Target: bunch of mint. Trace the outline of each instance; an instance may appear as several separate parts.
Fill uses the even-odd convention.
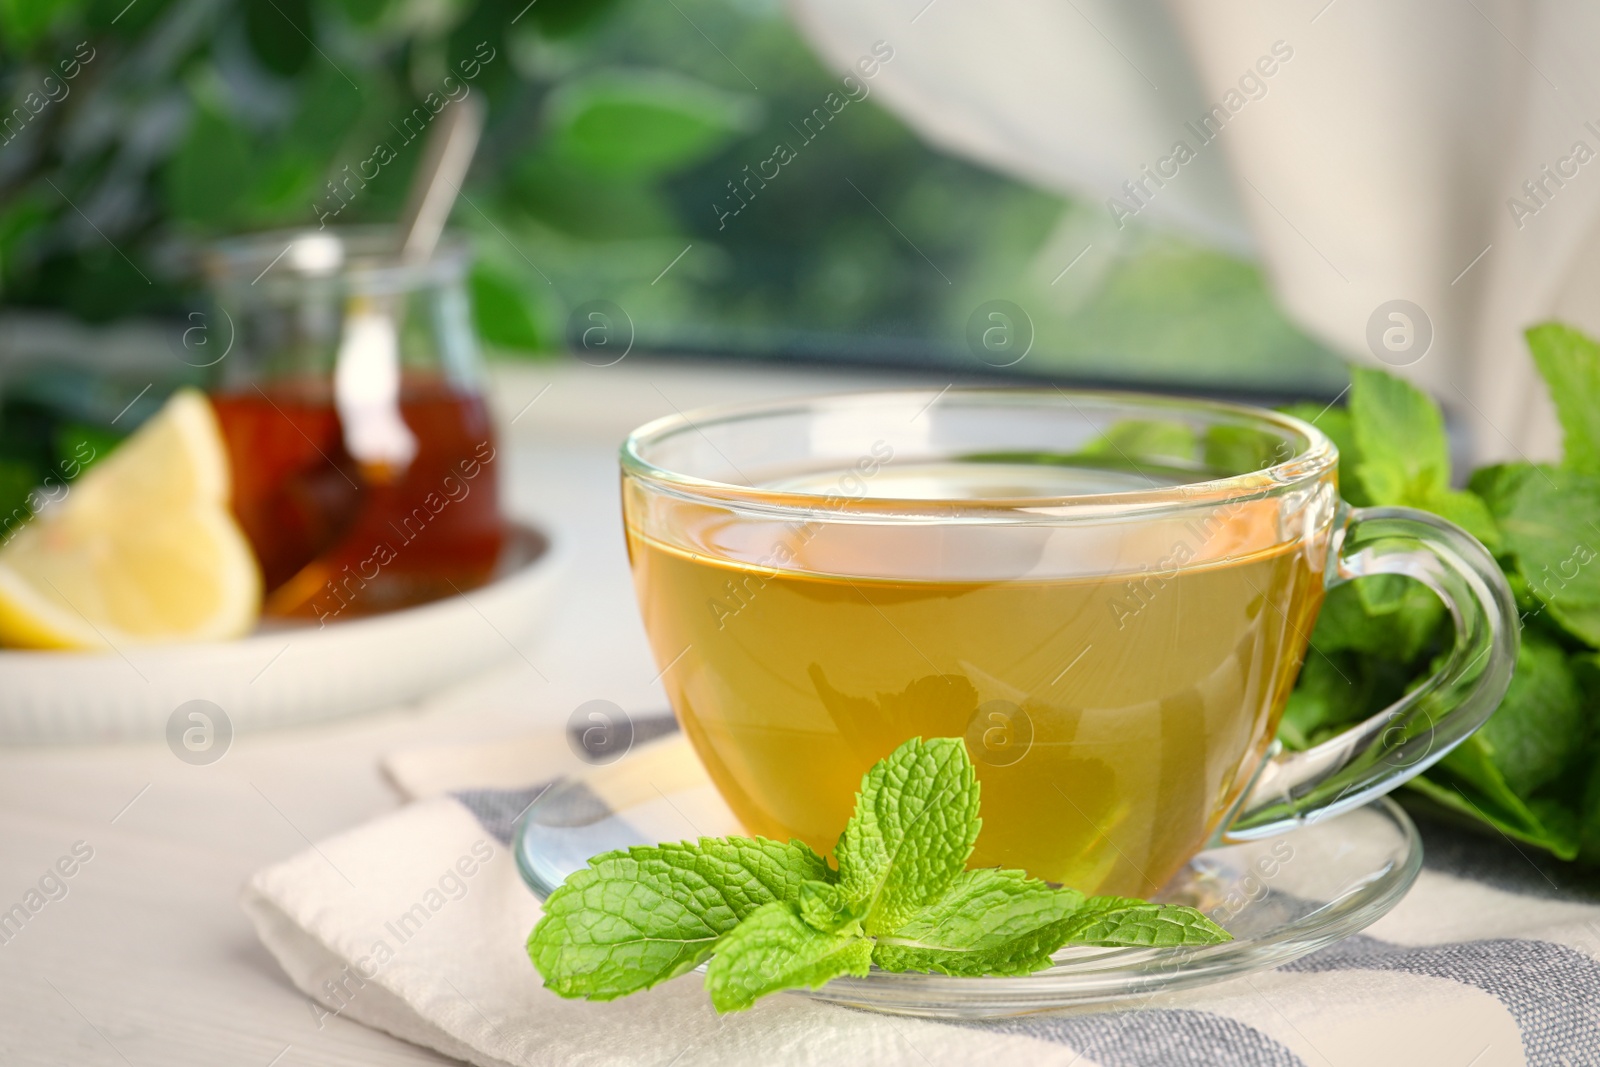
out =
[[[709,961],[705,982],[717,1012],[740,1011],[767,994],[790,988],[817,987],[840,975],[865,975],[872,964],[889,971],[924,971],[960,976],[1021,975],[1049,966],[1051,953],[1068,944],[1120,946],[1199,946],[1230,940],[1228,933],[1192,908],[1118,897],[1086,898],[1074,889],[1053,887],[1016,870],[965,869],[980,827],[978,781],[962,740],[913,738],[872,768],[863,780],[856,808],[836,848],[837,870],[804,843],[735,837],[634,848],[597,855],[550,895],[527,943],[529,955],[550,989],[564,997],[608,1000],[649,988]]]
[[[1288,409],[1324,429],[1341,450],[1341,495],[1354,506],[1405,505],[1433,512],[1470,531],[1495,554],[1515,594],[1522,621],[1522,644],[1509,692],[1488,723],[1411,786],[1446,808],[1566,859],[1600,861],[1600,559],[1600,345],[1569,327],[1546,323],[1526,333],[1534,361],[1551,391],[1564,433],[1564,460],[1556,465],[1520,462],[1479,468],[1463,490],[1453,489],[1444,423],[1433,400],[1395,377],[1374,370],[1355,370],[1347,408],[1322,411],[1312,404]],[[1312,647],[1285,713],[1279,736],[1291,747],[1309,747],[1382,708],[1428,675],[1453,638],[1444,607],[1430,591],[1409,579],[1381,575],[1332,589],[1312,635]]]

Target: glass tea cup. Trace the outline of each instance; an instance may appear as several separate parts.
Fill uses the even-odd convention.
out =
[[[492,574],[504,541],[494,444],[465,280],[471,257],[465,241],[449,235],[425,262],[400,262],[392,229],[376,227],[271,233],[223,241],[210,249],[206,262],[213,298],[207,349],[226,338],[231,348],[215,358],[211,390],[234,470],[234,509],[263,566],[267,614],[329,621],[432,600],[480,584]]]
[[[1512,596],[1489,553],[1460,528],[1406,507],[1353,509],[1337,498],[1337,449],[1315,426],[1261,409],[1198,400],[1053,391],[950,390],[841,396],[668,416],[634,432],[622,448],[624,518],[638,599],[663,680],[680,723],[720,793],[750,832],[830,851],[850,814],[863,772],[910,736],[963,736],[981,780],[983,825],[971,865],[1004,865],[1093,893],[1151,895],[1205,846],[1273,835],[1369,802],[1426,769],[1483,723],[1506,692],[1518,645]],[[1403,574],[1438,594],[1454,623],[1454,644],[1435,675],[1391,706],[1307,752],[1283,753],[1274,737],[1326,590],[1356,577]]]

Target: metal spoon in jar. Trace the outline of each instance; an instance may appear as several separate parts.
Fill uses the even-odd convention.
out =
[[[362,477],[369,484],[390,484],[402,477],[417,452],[417,439],[403,419],[400,408],[401,376],[398,323],[399,307],[392,293],[360,293],[349,296],[334,372],[334,397],[346,449],[360,466]],[[469,95],[443,110],[436,119],[412,184],[406,209],[398,228],[397,259],[404,266],[426,264],[435,250],[476,149],[484,123],[484,109],[477,98]]]
[[[401,412],[402,373],[399,346],[400,299],[393,292],[357,292],[347,298],[341,336],[334,367],[334,401],[346,450],[356,460],[366,492],[387,492],[402,482],[419,445]],[[484,120],[483,107],[475,97],[466,97],[441,112],[425,145],[425,153],[414,178],[393,254],[400,264],[412,266],[428,263],[437,245],[476,148]],[[307,607],[336,573],[337,545],[307,564],[268,597],[263,611],[274,616],[291,616]]]

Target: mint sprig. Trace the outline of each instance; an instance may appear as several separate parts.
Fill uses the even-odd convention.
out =
[[[1559,463],[1508,462],[1474,470],[1465,489],[1453,487],[1449,442],[1440,408],[1426,392],[1374,368],[1354,370],[1347,408],[1300,405],[1294,410],[1333,437],[1340,450],[1340,493],[1356,506],[1401,505],[1425,509],[1461,525],[1491,549],[1518,601],[1522,643],[1509,691],[1494,716],[1438,764],[1408,784],[1410,793],[1566,860],[1600,863],[1600,461],[1600,344],[1571,327],[1546,322],[1525,333],[1532,360],[1548,387],[1563,432],[1563,457]],[[1379,711],[1432,674],[1454,640],[1449,618],[1439,600],[1418,582],[1389,575],[1364,578],[1329,591],[1310,639],[1313,648],[1281,720],[1280,737],[1293,748],[1309,748]]]
[[[1052,887],[1017,870],[964,869],[979,832],[979,783],[961,739],[911,739],[864,776],[855,811],[836,847],[837,871],[803,843],[736,837],[622,850],[598,855],[551,894],[528,942],[529,955],[548,987],[561,996],[605,1000],[637,992],[687,972],[710,958],[705,985],[718,1012],[743,1010],[769,993],[800,987],[815,988],[840,975],[866,975],[871,964],[888,971],[923,971],[962,976],[1023,975],[1050,965],[1052,953],[1067,944],[1119,946],[1198,946],[1230,940],[1228,933],[1192,908],[1117,897],[1086,898],[1076,890]]]

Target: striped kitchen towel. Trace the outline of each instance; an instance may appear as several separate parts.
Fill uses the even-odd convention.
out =
[[[1443,824],[1425,823],[1426,867],[1406,900],[1365,932],[1286,966],[1188,992],[1142,998],[1134,1009],[1060,1012],[983,1022],[952,1022],[872,1014],[792,995],[768,997],[746,1013],[715,1016],[695,973],[612,1004],[564,1001],[544,990],[522,947],[540,909],[518,875],[509,847],[511,824],[547,781],[583,768],[555,733],[518,741],[396,754],[385,763],[389,776],[414,802],[392,815],[328,840],[251,878],[242,901],[261,938],[303,993],[318,1024],[346,1017],[483,1067],[559,1064],[874,1064],[934,1067],[983,1061],[1086,1067],[1574,1067],[1600,1064],[1600,894],[1571,873],[1505,842]],[[635,746],[671,726],[646,719],[635,725]],[[635,753],[676,747],[670,738]]]

